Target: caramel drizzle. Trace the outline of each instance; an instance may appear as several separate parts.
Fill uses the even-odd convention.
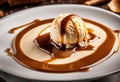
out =
[[[94,32],[94,30],[90,28],[87,28],[88,32],[88,33],[91,37],[88,39],[88,43],[91,39],[92,40],[96,38],[100,39],[100,37],[95,35],[93,32]]]
[[[115,51],[114,49],[114,53],[117,53],[119,51],[120,47],[120,30],[113,30],[117,35],[118,45],[118,47]]]
[[[33,69],[38,70],[49,72],[68,72],[77,71],[81,70],[81,67],[84,67],[92,64],[98,61],[104,57],[107,56],[107,55],[112,48],[115,41],[115,39],[113,31],[112,31],[104,26],[100,24],[93,21],[87,19],[83,19],[83,20],[96,25],[103,29],[107,34],[107,38],[103,44],[100,45],[102,46],[99,46],[95,53],[92,54],[82,59],[78,60],[77,61],[66,64],[58,65],[54,65],[46,63],[46,62],[50,62],[49,61],[43,62],[39,62],[35,60],[28,58],[22,51],[20,47],[20,43],[22,36],[24,36],[25,33],[34,28],[37,26],[47,23],[51,22],[54,20],[52,19],[49,19],[41,21],[35,23],[31,25],[27,28],[23,30],[23,31],[18,34],[15,40],[15,43],[12,45],[16,45],[13,47],[16,52],[17,53],[15,53],[13,58],[19,62],[23,63],[22,65],[29,67]],[[105,47],[105,52],[101,51],[104,50],[101,48]],[[96,56],[95,54],[97,54],[97,58]],[[6,52],[9,52],[9,48],[8,51]],[[52,61],[51,59],[50,61]],[[100,52],[102,53],[99,53]]]
[[[38,37],[42,34],[41,33],[51,26],[52,25],[49,25],[47,26],[39,32]]]
[[[74,27],[77,33],[78,34],[79,34],[79,32],[76,25],[72,20],[72,18],[77,16],[78,18],[78,16],[74,14],[71,14],[67,16],[61,21],[60,28],[60,33],[62,38],[62,42],[61,40],[62,44],[64,44],[64,35],[66,32],[67,25],[69,21],[71,21],[73,25],[74,26],[76,27]],[[79,41],[79,35],[76,36],[78,36],[78,43]]]
[[[38,47],[39,45],[39,49],[46,53],[48,53],[51,57],[51,59],[50,60],[46,60],[48,63],[48,61],[52,61],[59,58],[63,58],[71,56],[75,51],[91,50],[93,50],[95,47],[89,44],[85,47],[81,47],[80,45],[74,45],[74,48],[70,49],[64,49],[63,47],[61,48],[57,48],[56,49],[57,43],[56,46],[52,45],[50,39],[50,33],[43,34],[41,35],[42,32],[48,28],[48,26],[47,26],[42,30],[41,30],[38,36],[34,41],[35,41],[35,45],[36,43]],[[96,35],[93,33],[90,32],[92,31],[88,31],[89,34],[91,38],[88,40],[95,40],[93,39],[97,37],[92,35]]]
[[[26,26],[28,26],[40,21],[41,20],[37,19],[29,23],[16,27],[13,28],[9,30],[9,33],[13,34],[14,32],[15,34],[15,31],[20,29]]]
[[[10,56],[13,56],[14,55],[10,48],[8,48],[4,51]]]

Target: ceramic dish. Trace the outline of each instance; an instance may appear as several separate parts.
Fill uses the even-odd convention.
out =
[[[88,72],[79,72],[61,73],[50,73],[38,71],[32,70],[22,66],[22,65],[19,64],[12,58],[5,53],[5,49],[11,46],[11,43],[16,34],[9,34],[8,32],[11,28],[25,24],[30,22],[36,19],[41,19],[39,20],[46,19],[55,17],[58,15],[62,13],[73,13],[77,14],[82,17],[85,18],[93,20],[102,24],[113,29],[120,29],[120,16],[106,10],[94,7],[89,6],[68,4],[64,4],[62,5],[56,5],[42,6],[28,9],[17,12],[5,17],[1,19],[0,20],[0,70],[19,77],[30,79],[41,80],[50,81],[54,81],[58,80],[62,81],[77,80],[90,80],[98,78],[112,74],[120,71],[120,53],[118,53],[105,61],[99,64],[92,68],[92,70]]]

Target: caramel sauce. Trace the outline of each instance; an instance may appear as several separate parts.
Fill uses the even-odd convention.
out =
[[[94,30],[90,28],[87,28],[88,32],[92,33],[93,31],[94,33]]]
[[[107,56],[112,49],[116,39],[115,37],[115,33],[112,30],[105,26],[96,22],[86,19],[82,19],[86,22],[91,23],[99,27],[105,31],[107,36],[107,37],[103,43],[98,47],[96,51],[88,56],[81,59],[77,60],[76,61],[65,64],[57,64],[59,65],[53,64],[49,64],[47,63],[55,60],[58,58],[63,58],[63,53],[64,52],[66,53],[70,51],[69,50],[65,50],[64,49],[59,50],[54,47],[50,43],[50,38],[49,33],[48,33],[36,38],[36,39],[39,44],[39,48],[43,48],[47,52],[49,52],[49,54],[52,54],[54,50],[54,54],[50,60],[47,60],[43,62],[37,61],[30,58],[25,55],[22,50],[20,46],[21,39],[24,35],[27,32],[34,28],[43,24],[50,23],[54,20],[52,19],[45,19],[47,20],[38,21],[32,24],[19,33],[14,40],[13,44],[13,48],[15,51],[13,58],[17,61],[23,63],[22,65],[27,66],[25,67],[29,67],[33,69],[47,72],[70,72],[77,71],[88,70],[89,68],[80,69],[87,66],[88,66],[97,62],[103,58]],[[77,48],[73,49],[71,49],[69,54],[65,55],[64,56],[67,57],[71,55],[71,53],[74,53],[74,51],[85,50],[90,50],[94,49],[94,46],[90,45],[86,46],[88,47],[81,49],[82,48],[78,48],[81,46],[77,46]],[[97,37],[95,35],[91,34],[93,32],[88,33],[93,37]],[[62,53],[57,55],[57,53],[60,53],[58,52]],[[60,34],[64,34],[64,30],[63,33]],[[44,43],[46,44],[41,44]],[[62,51],[60,50],[64,50],[63,51]],[[92,37],[91,39],[93,39]],[[104,51],[103,49],[104,47]]]
[[[88,32],[89,36],[90,34],[90,39],[89,37],[88,42],[91,40],[95,39],[96,38],[100,39],[100,37],[95,35],[93,32],[94,32],[94,30],[90,28],[87,28]]]
[[[37,19],[33,21],[24,25],[19,26],[9,30],[9,33],[13,34],[15,31],[19,29],[32,24],[38,22],[36,21],[41,21]]]
[[[8,48],[4,51],[10,56],[13,56],[14,55],[10,48]]]
[[[113,54],[117,53],[119,51],[120,45],[120,30],[113,30],[117,35],[118,44],[118,48],[116,50],[115,49]]]
[[[57,48],[53,45],[51,43],[50,37],[50,33],[45,33],[47,34],[40,35],[40,33],[43,33],[41,32],[38,34],[41,36],[38,36],[35,40],[35,41],[37,44],[38,46],[39,44],[39,49],[45,52],[45,53],[49,53],[47,54],[51,55],[52,58],[63,58],[71,56],[73,53],[73,52],[77,51],[88,50],[93,50],[94,48],[94,46],[88,44],[86,47],[81,47],[81,46],[76,44],[76,46],[74,48],[70,49],[65,49],[64,47],[58,48]],[[96,35],[91,32],[88,32],[91,38],[88,40],[91,40],[97,37],[96,36]]]
[[[75,50],[78,51],[91,50],[93,50],[95,47],[89,44],[85,47],[81,47],[80,45],[77,46]]]
[[[84,68],[77,71],[84,72],[88,72],[92,69],[88,67],[89,68]]]
[[[38,45],[39,43],[39,48],[49,54],[50,55],[52,56],[50,57],[55,58],[63,58],[68,57],[72,54],[74,49],[65,49],[62,47],[61,49],[57,49],[54,45],[51,44],[50,37],[50,33],[45,33],[47,34],[44,34],[40,36],[37,37],[35,41],[37,42]],[[52,54],[53,55],[51,55],[51,54]]]
[[[75,23],[75,22],[72,21],[72,18],[78,16],[74,14],[71,14],[67,16],[61,21],[60,28],[60,32],[62,37],[62,41],[61,41],[63,45],[64,41],[64,35],[66,32],[67,25],[70,20],[71,20],[71,21],[73,25],[74,27],[75,25],[75,29],[78,35],[79,33],[77,27]],[[78,37],[78,43],[79,41],[79,35]]]
[[[54,57],[48,60],[43,61],[46,63],[48,63],[54,61],[57,59],[59,59]]]

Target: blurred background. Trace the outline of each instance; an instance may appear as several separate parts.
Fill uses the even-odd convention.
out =
[[[120,0],[0,0],[0,17],[2,17],[10,14],[20,10],[29,8],[37,6],[47,5],[58,4],[79,4],[91,6],[94,6],[102,8],[109,10],[118,14],[120,14]]]
[[[0,18],[2,18],[8,15],[21,10],[30,8],[38,6],[48,5],[59,4],[76,4],[80,5],[93,6],[105,9],[115,13],[119,15],[120,17],[120,0],[0,0]],[[0,82],[40,82],[38,81],[29,80],[21,78],[8,74],[4,72],[0,71]],[[120,73],[118,73],[110,76],[107,76],[107,77],[92,81],[89,82],[119,82],[120,80]],[[78,80],[77,82],[79,82]]]

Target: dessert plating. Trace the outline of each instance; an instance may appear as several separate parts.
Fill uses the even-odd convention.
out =
[[[107,27],[101,24],[91,20],[87,19],[81,18],[77,15],[73,14],[63,14],[54,19],[38,20],[38,19],[32,22],[24,29],[16,36],[12,44],[13,49],[13,53],[12,57],[21,64],[27,67],[37,70],[51,72],[68,72],[79,71],[83,71],[83,69],[91,68],[91,67],[108,58],[117,50],[118,46],[118,41],[116,36],[116,32],[118,35],[120,31],[114,31]],[[16,28],[12,28],[9,32],[14,32]],[[23,25],[23,27],[25,26],[27,25]],[[19,28],[22,26],[18,27]]]

